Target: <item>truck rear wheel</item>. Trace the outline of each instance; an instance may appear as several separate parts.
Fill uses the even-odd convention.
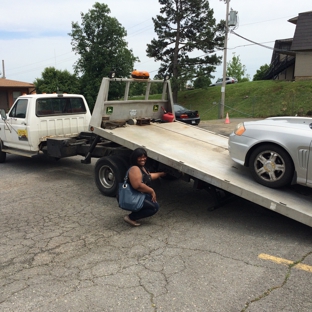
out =
[[[6,152],[4,152],[2,151],[1,142],[0,143],[0,163],[4,163],[6,160]]]
[[[96,185],[100,191],[102,193],[106,196],[110,196],[112,197],[117,195],[119,183],[123,181],[125,174],[127,169],[124,162],[120,158],[112,156],[107,156],[109,157],[104,157],[99,159],[96,163],[95,168],[95,181]]]

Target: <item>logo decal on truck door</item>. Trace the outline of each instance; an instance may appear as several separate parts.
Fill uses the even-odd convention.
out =
[[[112,114],[113,112],[113,108],[114,107],[110,106],[106,108],[106,114]]]
[[[17,131],[18,137],[19,140],[22,141],[28,141],[28,135],[27,130],[18,129]]]

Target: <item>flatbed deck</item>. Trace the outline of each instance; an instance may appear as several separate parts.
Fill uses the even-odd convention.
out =
[[[140,126],[136,125],[127,125],[123,127],[119,127],[112,130],[95,127],[94,132],[98,135],[133,150],[138,147],[144,146],[148,153],[149,157],[198,179],[250,201],[312,227],[312,189],[304,188],[306,195],[299,194],[296,187],[289,187],[281,189],[271,189],[263,186],[255,182],[249,174],[248,169],[233,162],[230,157],[228,151],[228,138],[210,131],[178,122],[171,122],[169,123],[152,123],[149,125]]]

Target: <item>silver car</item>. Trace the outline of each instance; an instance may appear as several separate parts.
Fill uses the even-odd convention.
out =
[[[239,81],[234,77],[226,77],[225,82],[227,84],[231,84],[236,83]],[[219,86],[219,85],[221,86],[223,82],[223,78],[218,78],[216,82],[209,85],[210,86]]]
[[[273,117],[262,120],[254,121],[250,121],[238,124],[235,130],[229,137],[229,152],[232,159],[236,162],[244,166],[249,167],[251,174],[257,182],[268,187],[277,188],[290,184],[301,184],[312,188],[312,118],[304,117]]]

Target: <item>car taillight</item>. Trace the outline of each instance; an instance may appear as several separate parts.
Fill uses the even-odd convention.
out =
[[[182,114],[181,113],[180,118],[185,119],[183,118],[188,118],[188,115],[186,114]]]

